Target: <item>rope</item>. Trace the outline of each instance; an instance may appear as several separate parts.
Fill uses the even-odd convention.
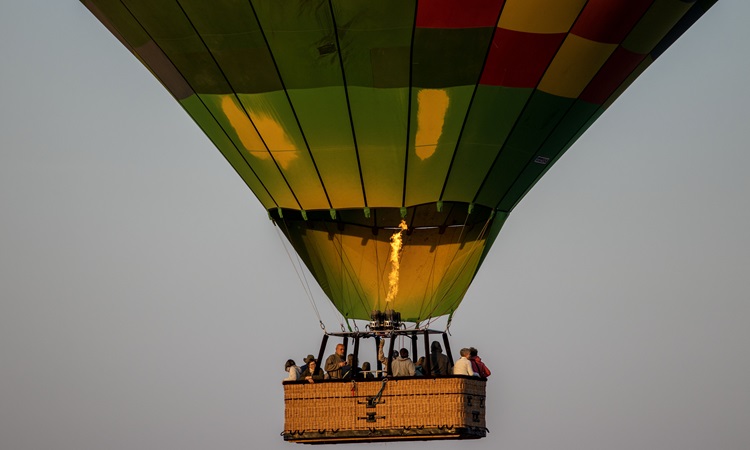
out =
[[[478,238],[474,241],[470,250],[462,265],[459,269],[459,273],[463,272],[466,268],[470,259],[473,255],[477,248],[480,242],[485,235],[488,229],[488,226],[493,219],[491,215],[485,223],[477,237]],[[451,311],[452,309],[451,318],[455,312],[455,308],[461,300],[469,288],[470,284],[465,287],[461,293],[454,302],[450,306]],[[450,290],[455,283],[458,278],[457,276],[452,283],[448,290],[446,290],[446,295]],[[446,296],[444,294],[443,298]]]
[[[302,275],[300,274],[289,251],[286,246],[284,239],[282,237],[282,233],[277,226],[276,232],[278,236],[294,270],[306,294],[316,316],[324,330],[325,326],[322,321],[321,317],[310,288],[301,266],[301,262],[299,261],[299,257],[297,254],[297,259],[300,264],[300,270],[302,271]],[[288,234],[289,230],[284,220],[283,222]]]
[[[492,220],[492,216],[490,216],[484,224],[476,239],[472,244],[472,245],[458,270],[459,275],[466,269],[469,262],[474,254],[482,239],[485,235],[489,225]],[[455,307],[461,300],[469,287],[468,284],[461,294],[456,298],[458,299],[449,306],[451,310],[455,311]],[[454,277],[454,279],[440,300],[442,301],[455,284],[458,278],[459,277]],[[437,307],[435,302],[433,307],[429,314],[431,323],[432,315]],[[462,237],[466,224],[466,220],[459,236],[459,243]],[[454,262],[459,250],[457,250],[449,265],[450,267]]]
[[[343,325],[344,317],[338,309],[337,309],[332,301],[326,301],[326,303],[335,317],[336,317],[338,321],[340,326]],[[309,243],[312,244],[315,252],[321,252],[321,251],[314,239]]]
[[[388,379],[384,377],[380,389],[376,395],[372,397],[371,403],[374,405],[375,404],[379,404]]]
[[[358,278],[354,272],[352,262],[345,256],[343,241],[341,233],[333,232],[335,238],[334,242],[338,242],[338,246],[334,245],[334,249],[339,253],[341,272],[342,270],[341,277],[343,283],[343,274],[345,273],[350,281],[352,282],[352,286],[355,290],[356,298],[362,306],[364,311],[369,310],[364,299],[363,287],[360,283]],[[343,295],[345,299],[349,300],[349,307],[351,310],[353,302],[349,296]],[[327,226],[327,231],[331,231]],[[342,288],[344,287],[342,282]]]

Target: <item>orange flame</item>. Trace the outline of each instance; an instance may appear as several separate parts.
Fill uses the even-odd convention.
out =
[[[389,277],[389,288],[385,303],[387,303],[394,299],[398,292],[399,282],[400,258],[402,243],[402,233],[407,230],[408,226],[403,219],[399,225],[399,230],[394,233],[390,238],[391,248],[390,260],[392,267]]]

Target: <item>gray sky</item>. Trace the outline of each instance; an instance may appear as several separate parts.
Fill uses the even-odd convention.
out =
[[[0,446],[3,450],[160,449],[257,449],[293,448],[282,441],[284,360],[316,352],[322,332],[275,230],[258,201],[167,92],[77,1],[28,0],[0,5],[0,406]],[[737,450],[750,448],[750,287],[750,189],[748,140],[750,1],[722,0],[645,73],[536,186],[512,214],[456,316],[452,329],[454,347],[475,345],[494,373],[488,384],[488,439],[459,445],[478,449]],[[329,329],[338,326],[319,289],[315,294]],[[371,445],[371,447],[454,448],[458,443]]]

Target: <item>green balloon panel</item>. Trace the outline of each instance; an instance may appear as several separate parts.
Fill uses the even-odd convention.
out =
[[[377,213],[394,221],[381,229],[397,226],[403,215],[413,231],[405,238],[403,253],[405,288],[398,300],[410,319],[419,320],[452,312],[459,304],[505,217],[549,168],[622,92],[716,1],[708,0],[357,0],[175,0],[81,0],[99,20],[161,81],[221,152],[276,221],[284,222],[296,210],[300,218],[284,232],[333,302],[346,317],[366,319],[370,309],[383,306],[383,254],[388,239],[384,230],[374,239],[364,239],[366,228],[334,225],[352,210],[366,219]],[[467,228],[444,230],[440,210],[447,204],[465,216],[451,227],[463,226],[475,210],[488,211],[480,234]],[[478,251],[465,255],[461,271],[453,260],[426,252],[416,236],[431,236],[433,251],[476,243]],[[413,214],[432,207],[436,221],[415,229]],[[428,276],[416,269],[418,259],[445,265]],[[329,217],[311,228],[304,217]],[[340,238],[338,246],[328,247],[331,232]]]

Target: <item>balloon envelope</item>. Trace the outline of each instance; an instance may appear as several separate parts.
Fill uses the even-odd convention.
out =
[[[95,15],[160,80],[219,149],[277,223],[336,307],[347,318],[367,319],[372,309],[395,308],[406,320],[419,321],[455,311],[507,215],[539,178],[644,69],[688,28],[716,1],[662,0],[301,0],[180,0],[175,2],[82,0]],[[402,218],[408,226],[399,255],[398,294],[387,300],[394,271],[391,240]]]

